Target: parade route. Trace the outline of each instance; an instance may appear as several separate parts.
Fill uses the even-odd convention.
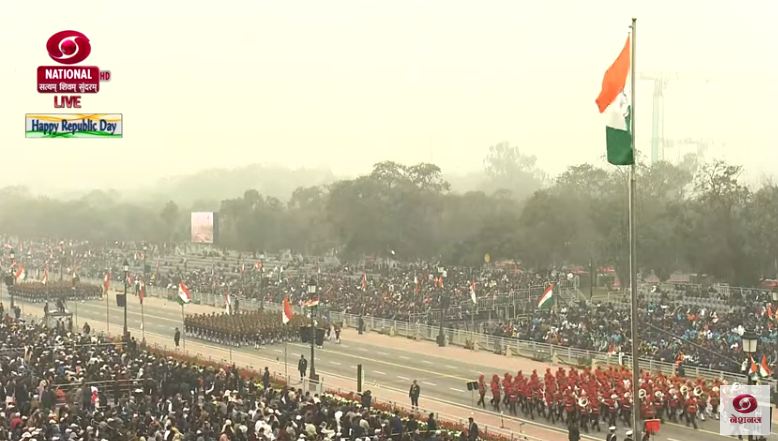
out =
[[[412,380],[417,380],[421,387],[421,410],[438,412],[450,419],[464,421],[472,414],[483,427],[508,434],[521,432],[538,439],[553,441],[567,439],[565,429],[540,417],[534,421],[503,415],[473,407],[477,398],[474,393],[467,391],[466,382],[476,380],[481,373],[487,376],[522,370],[527,375],[535,368],[541,375],[550,365],[518,357],[507,357],[486,352],[475,352],[463,348],[449,346],[441,348],[433,343],[371,333],[360,335],[354,330],[343,330],[341,344],[328,341],[315,351],[315,366],[325,388],[347,391],[356,390],[357,365],[362,364],[364,371],[363,389],[370,389],[378,400],[394,402],[409,407],[408,389]],[[284,344],[279,344],[260,348],[223,346],[199,340],[185,339],[180,350],[207,359],[230,362],[260,370],[266,366],[280,375],[284,375]],[[158,298],[147,297],[144,305],[145,339],[149,343],[172,350],[174,328],[182,329],[181,306]],[[654,439],[658,441],[717,440],[729,438],[718,434],[718,421],[705,421],[696,431],[682,425],[665,424]],[[106,301],[68,302],[68,308],[76,315],[79,329],[87,321],[96,332],[106,331]],[[310,359],[310,346],[299,343],[289,343],[287,347],[288,375],[291,386],[300,385],[296,367],[300,354]],[[137,297],[130,296],[127,313],[129,330],[139,341],[143,335],[141,328],[141,309]],[[121,335],[123,311],[111,296],[108,304],[110,334]],[[25,314],[42,315],[43,304],[32,304],[16,299]],[[184,307],[187,314],[218,311],[213,307],[189,304]],[[584,433],[584,439],[604,440],[607,428],[603,424],[601,432]],[[625,427],[618,428],[619,440],[624,438]],[[768,439],[778,439],[774,434]]]

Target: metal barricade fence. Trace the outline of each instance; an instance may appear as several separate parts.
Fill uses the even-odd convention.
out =
[[[469,343],[481,349],[503,353],[514,350],[519,354],[544,354],[550,357],[550,361],[561,357],[569,360],[590,360],[594,364],[619,364],[619,356],[611,354],[507,337],[498,336],[465,330],[443,328],[448,343],[459,346],[465,346]],[[393,320],[370,316],[363,317],[367,331],[374,330],[391,335],[430,341],[435,341],[440,331],[439,327],[399,320]],[[685,366],[687,376],[709,379],[725,379],[730,382],[744,382],[744,376],[737,373],[708,369],[703,367]],[[651,359],[640,359],[640,368],[655,372],[660,371],[665,374],[672,374],[675,370],[675,364]],[[193,302],[223,308],[224,301],[222,296],[209,293],[193,293]],[[329,311],[331,322],[341,322],[344,327],[356,328],[358,323],[358,315],[334,311]],[[177,295],[177,289],[156,287],[147,287],[146,295],[173,300]],[[255,309],[260,308],[260,301],[248,299],[241,302],[242,308]],[[281,311],[281,305],[265,302],[263,308]],[[631,358],[625,355],[621,357],[621,365],[631,366]],[[298,314],[306,313],[301,307],[294,305],[293,310]],[[776,380],[770,379],[765,382],[775,388]],[[91,283],[103,283],[93,279]]]

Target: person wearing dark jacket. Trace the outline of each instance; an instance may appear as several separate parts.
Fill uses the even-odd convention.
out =
[[[363,408],[368,410],[371,408],[372,404],[372,394],[370,390],[367,390],[362,394],[361,399],[361,404]]]
[[[412,409],[418,410],[419,406],[420,387],[415,379],[412,384],[409,391],[409,396],[411,400]]]
[[[434,434],[434,432],[438,429],[437,425],[437,421],[435,420],[434,413],[430,413],[427,420],[427,431],[429,435]]]
[[[262,375],[262,382],[264,390],[267,390],[270,386],[270,375],[268,367],[266,366],[264,371]]]
[[[403,432],[403,424],[399,414],[399,411],[395,411],[395,413],[390,422],[391,434],[392,440],[397,441],[401,439]]]
[[[43,392],[41,398],[41,405],[43,409],[48,410],[53,409],[56,402],[56,397],[54,393],[51,388],[47,386]]]
[[[467,420],[469,421],[468,428],[468,441],[475,441],[478,439],[479,435],[479,430],[478,425],[473,421],[475,420],[471,417]]]
[[[304,355],[301,354],[301,358],[298,362],[298,370],[300,374],[300,382],[302,383],[304,380],[306,374],[307,368],[308,363],[304,356]]]

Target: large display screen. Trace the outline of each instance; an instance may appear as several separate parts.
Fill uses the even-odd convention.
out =
[[[215,236],[215,212],[191,212],[191,242],[196,243],[213,244]]]

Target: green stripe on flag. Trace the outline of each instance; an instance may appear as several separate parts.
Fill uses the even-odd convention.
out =
[[[606,127],[607,157],[608,162],[614,165],[630,165],[634,164],[634,159],[633,150],[631,144],[632,143],[630,132],[609,127]]]

